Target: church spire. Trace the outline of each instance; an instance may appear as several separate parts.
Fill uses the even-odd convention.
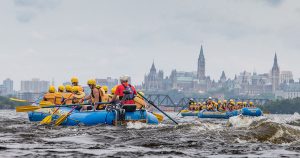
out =
[[[203,46],[201,44],[200,52],[198,60],[197,76],[199,80],[201,80],[205,79],[205,59],[203,50]]]
[[[204,57],[203,48],[201,44],[201,47],[200,52],[198,60],[205,60]]]
[[[278,64],[277,55],[275,51],[274,64],[273,62],[272,73],[271,71],[272,75],[271,77],[272,81],[272,92],[275,93],[276,91],[277,90],[278,90],[280,82],[279,81],[280,77],[279,79],[280,75],[280,70]]]
[[[221,79],[224,78],[226,79],[226,76],[224,71],[222,71],[221,78]]]
[[[272,70],[274,71],[275,70],[279,70],[278,62],[277,58],[277,54],[275,51],[275,54],[273,66]]]
[[[156,74],[156,67],[155,69],[154,59],[151,67],[150,72],[155,72]]]

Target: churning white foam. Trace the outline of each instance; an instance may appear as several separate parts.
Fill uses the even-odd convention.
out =
[[[129,129],[135,129],[150,128],[158,128],[166,126],[166,125],[161,124],[157,125],[153,125],[140,122],[128,122],[126,128]]]
[[[228,124],[234,127],[239,128],[245,128],[249,127],[252,123],[258,121],[262,119],[263,119],[267,118],[263,116],[257,117],[249,117],[240,115],[238,116],[230,117],[228,121]]]

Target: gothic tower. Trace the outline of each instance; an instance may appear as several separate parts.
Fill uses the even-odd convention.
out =
[[[278,91],[279,86],[279,82],[280,70],[278,64],[277,58],[277,54],[275,53],[274,61],[271,73],[272,77],[271,75],[272,83],[272,91],[274,94],[277,89]]]
[[[205,60],[203,50],[203,48],[201,44],[200,55],[199,53],[198,63],[197,74],[197,78],[200,80],[204,80],[205,78]]]

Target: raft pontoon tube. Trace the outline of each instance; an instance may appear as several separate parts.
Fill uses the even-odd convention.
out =
[[[235,110],[233,111],[228,111],[224,112],[214,111],[203,110],[199,112],[198,117],[201,118],[213,118],[224,119],[228,119],[229,117],[236,116],[240,113],[239,112]]]
[[[62,124],[62,125],[69,126],[73,126],[81,124],[84,125],[92,125],[103,124],[114,125],[119,118],[118,112],[116,110],[108,111],[104,110],[94,111],[87,111],[81,112],[77,110],[74,110]],[[125,112],[125,120],[121,121],[123,122],[142,122],[150,124],[158,124],[159,122],[157,118],[151,113],[146,110],[137,110],[133,112]],[[42,110],[38,110],[31,112],[28,113],[29,119],[30,121],[34,122],[43,120],[45,117],[51,114],[51,110],[49,109],[40,109]],[[67,113],[73,108],[65,107],[61,107],[58,112],[58,114],[53,116],[53,119],[56,120],[60,116],[65,113]]]
[[[262,110],[260,108],[256,108],[244,107],[246,108],[242,108],[240,112],[242,115],[247,116],[262,116],[263,114]]]
[[[190,116],[198,116],[199,111],[193,111],[187,110],[183,110],[182,109],[181,114],[183,117]]]

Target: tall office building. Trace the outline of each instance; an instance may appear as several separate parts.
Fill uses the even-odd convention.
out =
[[[8,95],[13,94],[13,90],[14,92],[13,87],[13,80],[12,80],[8,78],[7,79],[3,81],[3,86],[4,86],[6,90],[6,94]]]
[[[37,78],[33,78],[35,79],[25,81],[21,81],[21,92],[27,92],[38,93],[42,93],[47,91],[50,84],[50,82],[48,81],[43,81]]]

